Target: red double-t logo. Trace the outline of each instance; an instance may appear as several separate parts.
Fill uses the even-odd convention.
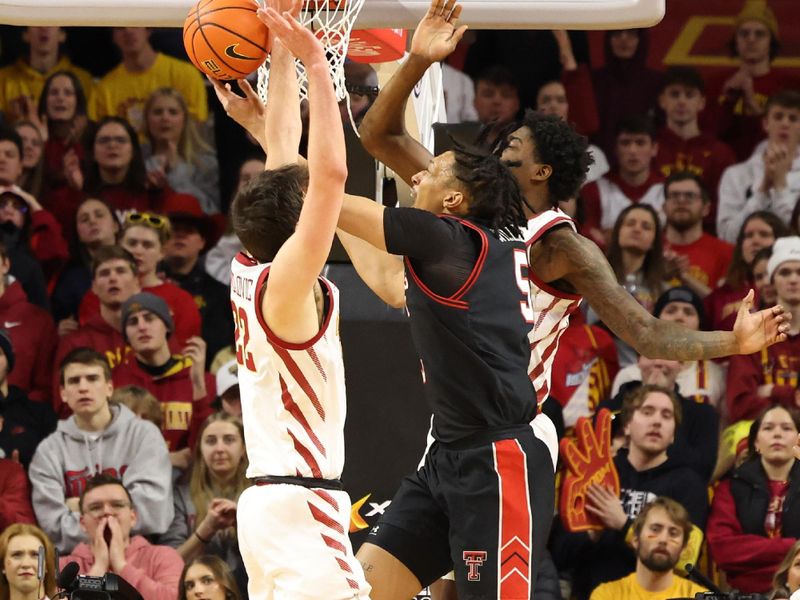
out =
[[[467,577],[468,581],[480,581],[480,575],[479,568],[487,559],[487,551],[464,551],[462,557],[468,568],[468,573]]]

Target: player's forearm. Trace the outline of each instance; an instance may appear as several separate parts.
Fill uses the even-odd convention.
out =
[[[346,153],[343,127],[336,97],[327,62],[323,58],[306,66],[309,84],[308,96],[309,104],[308,164],[309,174],[309,192],[315,191],[314,197],[322,199],[329,205],[331,201],[340,202],[344,192],[344,183],[347,176]],[[338,215],[332,215],[333,225]],[[332,227],[330,232],[332,238],[335,227]]]
[[[739,353],[739,347],[735,335],[730,331],[717,331],[707,332],[690,330],[683,326],[675,323],[653,318],[652,323],[637,335],[634,346],[639,353],[651,358],[662,358],[683,361],[690,361],[726,357]]]
[[[405,305],[404,272],[402,258],[377,249],[367,242],[339,229],[337,235],[351,260],[356,271],[365,284],[382,300],[387,304],[395,308],[401,308]]]
[[[276,39],[271,55],[269,84],[265,123],[265,136],[268,148],[267,157],[267,168],[275,168],[297,162],[299,142],[302,132],[302,125],[300,115],[299,92],[294,59],[290,52]]]
[[[366,148],[372,152],[371,147],[378,146],[389,136],[398,136],[406,134],[404,121],[406,103],[414,88],[431,64],[428,60],[412,54],[406,59],[381,90],[377,98],[366,114],[359,129],[362,141]]]

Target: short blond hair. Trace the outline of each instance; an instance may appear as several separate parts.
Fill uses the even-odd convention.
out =
[[[126,406],[137,415],[141,414],[143,419],[152,422],[161,430],[163,419],[163,415],[160,402],[148,391],[141,387],[133,385],[128,385],[115,389],[109,401]]]

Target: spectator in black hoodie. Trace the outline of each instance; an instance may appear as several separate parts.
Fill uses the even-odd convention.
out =
[[[619,450],[614,460],[619,476],[621,489],[619,498],[607,489],[596,485],[589,488],[587,495],[587,511],[599,518],[605,528],[600,531],[573,533],[566,532],[557,522],[551,541],[552,556],[561,571],[574,569],[573,594],[580,600],[587,599],[595,587],[601,583],[621,578],[633,572],[636,565],[635,553],[626,540],[631,524],[644,506],[660,495],[677,501],[687,510],[694,525],[703,529],[708,511],[706,484],[693,470],[671,459],[668,453],[682,416],[681,402],[671,389],[653,385],[644,385],[625,399],[621,415],[623,429],[629,446]]]
[[[683,366],[680,362],[661,359],[648,359],[640,356],[638,363],[641,373],[641,381],[631,381],[622,385],[617,395],[608,401],[602,403],[598,408],[606,408],[617,414],[622,409],[625,397],[634,392],[644,384],[654,384],[672,390],[680,402],[683,418],[676,431],[674,444],[669,448],[669,456],[675,462],[689,467],[695,471],[704,482],[709,482],[715,466],[718,446],[719,415],[714,407],[709,404],[698,403],[695,399],[683,396],[676,381]],[[618,424],[615,420],[613,435],[622,435]]]

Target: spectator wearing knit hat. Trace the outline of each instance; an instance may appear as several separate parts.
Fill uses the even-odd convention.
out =
[[[0,329],[0,457],[12,459],[20,463],[26,468],[32,459],[35,449],[42,440],[55,430],[57,421],[56,416],[48,403],[31,401],[23,390],[9,383],[8,377],[15,365],[15,356],[11,339],[5,330]]]
[[[215,223],[211,217],[203,213],[198,201],[194,197],[186,195],[175,195],[165,203],[164,209],[172,226],[172,234],[164,248],[164,274],[192,296],[200,312],[202,323],[201,336],[207,343],[207,367],[221,349],[232,344],[234,327],[231,310],[229,288],[212,277],[206,271],[203,253],[215,243],[217,236]]]
[[[680,362],[675,382],[681,395],[699,403],[707,403],[717,407],[724,399],[724,372],[715,362],[708,360]],[[658,298],[654,307],[653,315],[658,318],[678,323],[692,330],[704,329],[705,319],[704,307],[701,299],[694,291],[687,287],[680,286],[669,289]],[[616,396],[627,382],[642,381],[642,370],[637,362],[621,370],[614,379],[611,395]]]
[[[116,386],[136,385],[147,390],[161,402],[163,415],[162,431],[171,454],[173,467],[186,468],[201,423],[211,412],[211,401],[215,396],[215,384],[213,376],[205,371],[205,342],[199,337],[190,338],[182,354],[171,354],[168,339],[174,328],[174,322],[167,303],[158,296],[145,292],[130,297],[123,305],[121,311],[121,331],[133,350],[124,362],[114,369],[113,379]]]
[[[768,406],[778,404],[788,407],[796,407],[797,389],[800,382],[800,237],[793,236],[776,239],[767,267],[768,276],[775,289],[778,301],[791,316],[790,327],[786,340],[773,345],[755,354],[731,357],[727,379],[727,394],[728,410],[731,422],[743,419],[752,419]]]
[[[763,135],[761,131],[761,119],[767,98],[779,91],[797,87],[796,83],[780,72],[773,70],[772,65],[780,50],[778,21],[767,0],[745,0],[742,10],[736,17],[734,33],[730,43],[731,55],[739,61],[739,67],[732,73],[725,73],[720,83],[710,86],[710,112],[721,140],[732,147],[738,160],[745,160],[751,153]]]

